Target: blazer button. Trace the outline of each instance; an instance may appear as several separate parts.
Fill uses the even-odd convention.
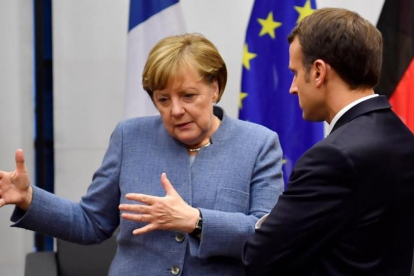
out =
[[[173,266],[171,269],[171,273],[174,275],[178,275],[180,272],[180,268],[176,266]]]
[[[185,237],[186,236],[182,233],[176,233],[175,238],[176,241],[180,243],[184,241]]]

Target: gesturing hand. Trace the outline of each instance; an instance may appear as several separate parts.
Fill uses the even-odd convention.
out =
[[[32,197],[33,191],[30,185],[30,181],[24,161],[24,155],[22,150],[18,149],[15,154],[16,168],[13,172],[6,172],[0,171],[0,207],[1,207],[7,204],[14,204],[24,210],[28,210],[29,207],[32,201]]]
[[[122,211],[127,211],[131,213],[122,213],[121,217],[128,220],[149,223],[145,226],[134,230],[132,234],[137,235],[147,233],[156,230],[174,230],[189,233],[193,231],[197,220],[199,216],[199,212],[197,209],[190,206],[184,201],[174,188],[168,179],[165,173],[162,173],[161,178],[161,183],[166,193],[166,197],[160,197],[142,194],[131,193],[126,195],[126,199],[133,200],[146,204],[147,205],[133,204],[121,204],[118,208]]]

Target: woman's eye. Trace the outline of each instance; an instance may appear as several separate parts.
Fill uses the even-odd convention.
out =
[[[192,99],[197,95],[195,94],[185,94],[184,97],[186,99]]]
[[[164,98],[158,98],[159,103],[160,102],[164,102],[168,100],[169,99],[162,97]]]

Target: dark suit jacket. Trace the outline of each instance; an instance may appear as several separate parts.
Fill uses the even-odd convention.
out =
[[[297,162],[290,178],[287,190],[283,194],[267,219],[245,245],[243,256],[245,267],[245,275],[293,275],[302,276],[345,275],[349,276],[368,275],[410,275],[413,250],[414,221],[414,136],[395,114],[384,96],[379,96],[360,103],[349,110],[339,119],[330,135],[306,152]]]

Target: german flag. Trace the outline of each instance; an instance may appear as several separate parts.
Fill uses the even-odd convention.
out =
[[[384,47],[383,54],[383,65],[380,82],[376,89],[376,93],[387,96],[392,106],[394,111],[408,127],[414,133],[414,35],[414,0],[386,0],[383,7],[377,26],[383,36]]]

